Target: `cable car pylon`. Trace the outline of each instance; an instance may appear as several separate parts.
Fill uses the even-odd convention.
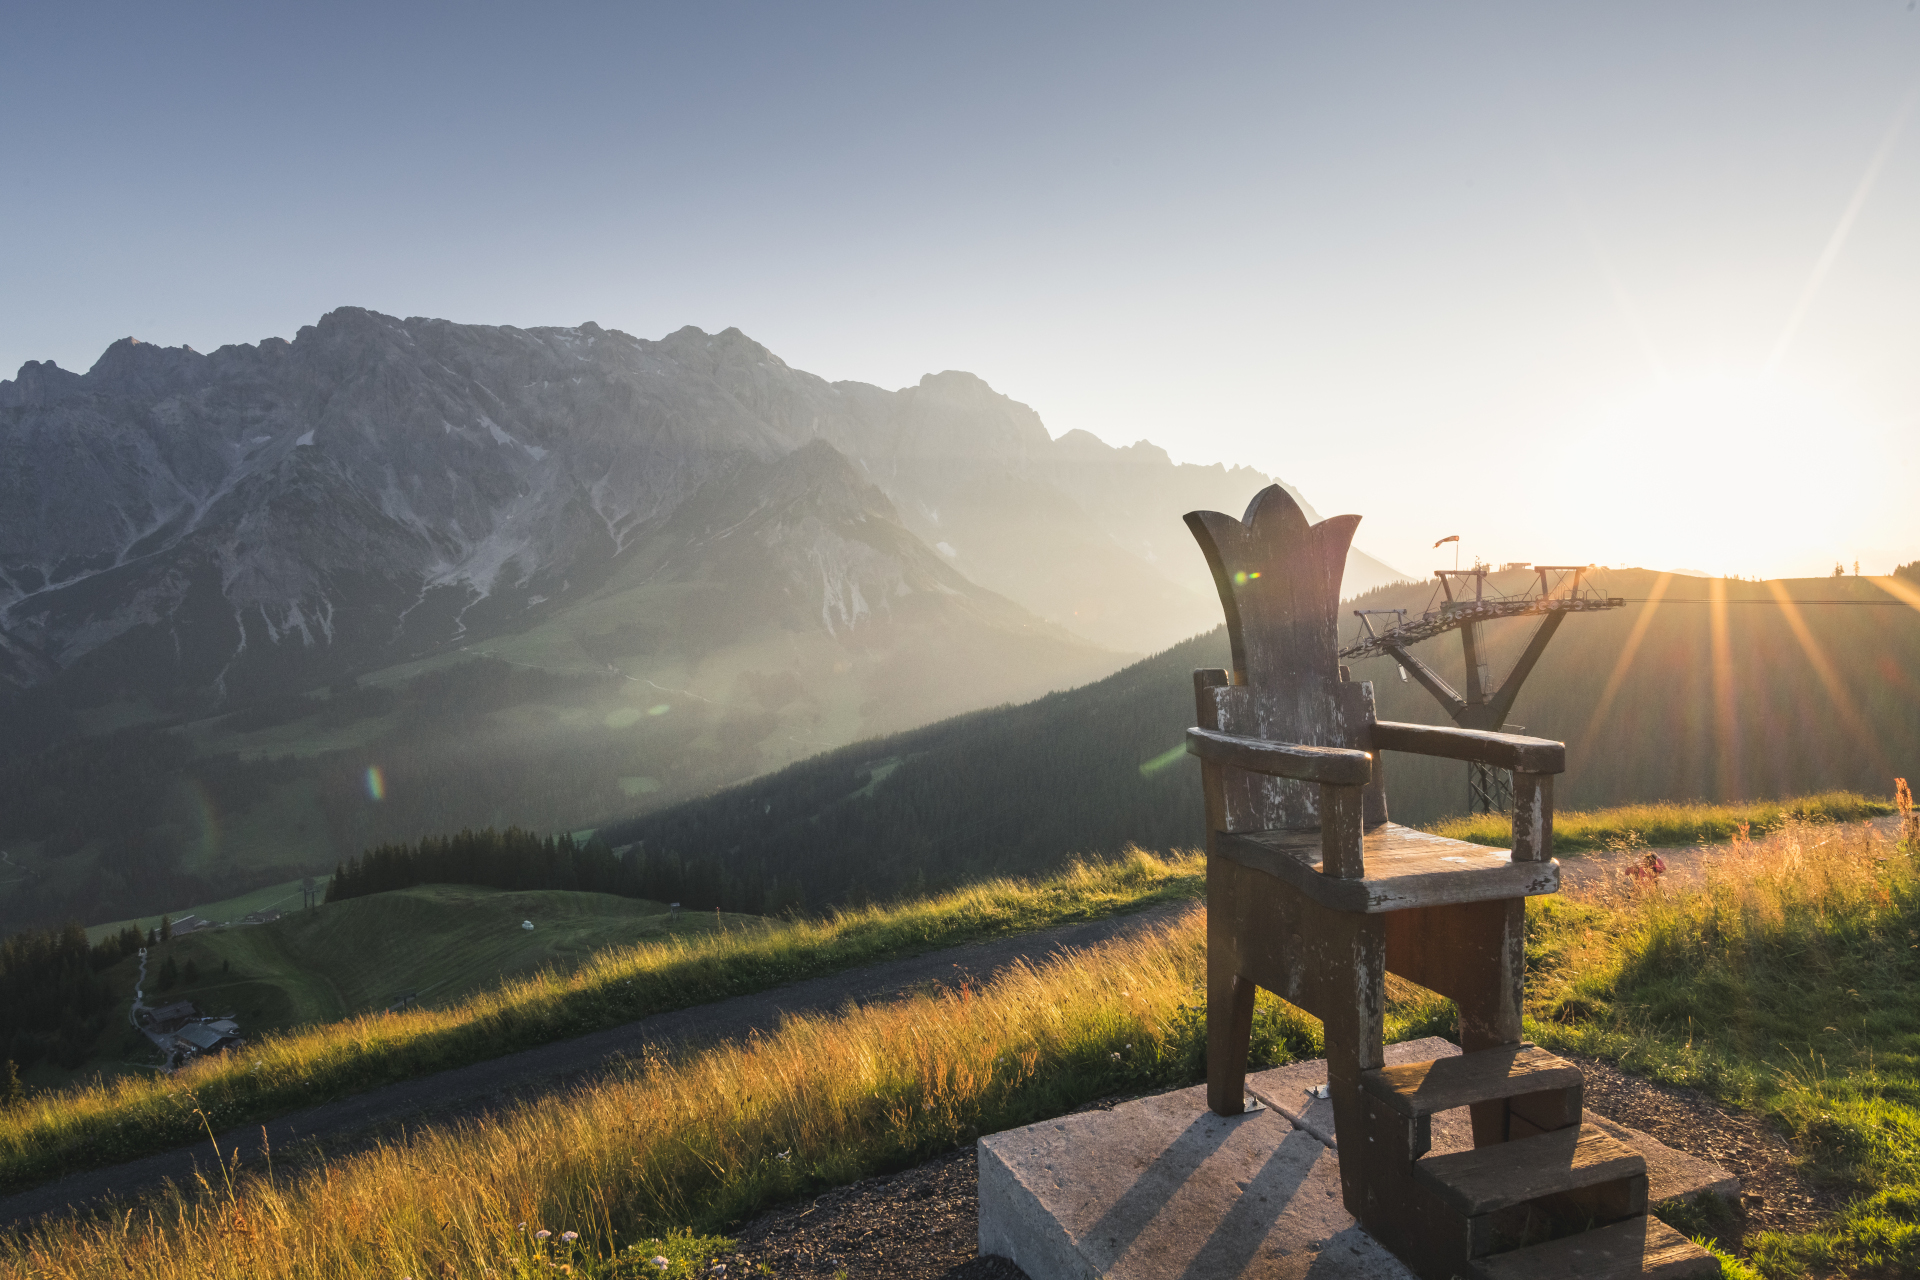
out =
[[[1520,732],[1525,728],[1505,721],[1522,686],[1567,614],[1623,608],[1626,599],[1585,593],[1584,577],[1594,566],[1513,564],[1502,569],[1530,569],[1538,581],[1519,597],[1486,598],[1486,580],[1494,566],[1477,564],[1472,568],[1435,570],[1445,602],[1409,622],[1407,610],[1354,610],[1366,633],[1338,652],[1342,661],[1357,661],[1388,654],[1399,664],[1404,679],[1410,673],[1443,707],[1458,726],[1474,730]],[[1477,628],[1486,621],[1539,615],[1540,622],[1514,666],[1497,686],[1491,680]],[[1409,651],[1409,646],[1456,629],[1462,635],[1466,693],[1457,692],[1439,674]],[[1476,763],[1468,763],[1468,812],[1511,812],[1511,779],[1504,771]],[[1384,614],[1397,614],[1400,621],[1376,633],[1371,618]],[[1468,579],[1472,584],[1472,599],[1464,598]]]

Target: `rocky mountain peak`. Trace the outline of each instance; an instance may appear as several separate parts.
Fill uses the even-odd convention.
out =
[[[127,337],[113,343],[104,351],[85,376],[88,390],[94,393],[129,398],[160,398],[177,393],[197,383],[207,358],[188,346],[164,347]]]
[[[80,393],[84,384],[81,375],[59,368],[54,361],[29,361],[23,364],[13,380],[0,382],[0,408],[48,405]]]
[[[898,511],[882,490],[860,471],[857,466],[827,440],[817,438],[800,446],[774,464],[764,498],[769,505],[803,506],[844,516],[870,515],[890,521],[898,521]]]
[[[711,481],[724,484],[730,509],[805,512],[856,542],[855,525],[900,529],[887,558],[932,564],[1115,649],[1156,648],[1207,626],[1217,605],[1178,517],[1193,506],[1237,511],[1266,478],[1253,471],[1173,466],[1154,445],[1112,451],[1089,437],[1052,441],[1036,413],[969,373],[945,370],[897,392],[797,371],[735,327],[713,335],[690,325],[654,343],[588,323],[569,329],[471,325],[342,306],[286,340],[223,347],[211,356],[127,339],[111,345],[86,376],[31,361],[0,393],[0,687],[37,683],[60,671],[113,693],[266,687],[394,662],[563,609],[629,560]],[[1097,604],[1065,599],[1060,580],[1076,580]]]

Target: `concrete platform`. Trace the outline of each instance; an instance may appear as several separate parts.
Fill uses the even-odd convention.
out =
[[[1330,1103],[1311,1094],[1326,1078],[1323,1060],[1250,1075],[1247,1092],[1264,1106],[1240,1117],[1220,1118],[1206,1109],[1204,1085],[1129,1102],[1107,1111],[1085,1112],[983,1138],[979,1144],[980,1253],[1011,1258],[1034,1280],[1112,1277],[1118,1280],[1255,1280],[1415,1280],[1411,1273],[1355,1224],[1341,1203]],[[1723,1168],[1673,1151],[1645,1135],[1605,1121],[1608,1131],[1648,1155],[1651,1201],[1690,1197],[1709,1190],[1737,1197],[1738,1185]],[[1465,1108],[1434,1116],[1432,1131],[1436,1154],[1472,1146]],[[1387,1047],[1388,1064],[1431,1060],[1460,1052],[1445,1040],[1427,1039]]]

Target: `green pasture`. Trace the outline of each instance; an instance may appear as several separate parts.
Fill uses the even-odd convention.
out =
[[[216,922],[238,922],[249,914],[274,908],[291,912],[301,905],[302,880],[296,879],[217,901],[189,906],[151,916],[86,926],[88,941],[95,942],[130,925],[145,930],[157,928],[163,915],[176,920],[192,914]],[[323,891],[324,879],[316,881]]]
[[[273,987],[284,993],[284,1014],[247,1023],[250,1033],[333,1020],[393,1006],[406,998],[438,1007],[508,980],[548,969],[571,973],[596,950],[708,933],[717,928],[764,929],[767,923],[756,917],[693,912],[673,918],[664,904],[606,894],[565,891],[506,891],[474,886],[430,885],[367,896],[290,914],[268,925],[199,932],[176,940],[167,949],[182,967],[193,958],[204,977],[201,987],[179,989],[210,1006],[220,1003],[222,984],[211,976],[227,965],[230,983],[244,987]]]
[[[191,935],[167,945],[148,961],[194,959],[202,979],[152,996],[186,996],[214,1011],[238,1013],[251,1038],[245,1052],[202,1060],[171,1076],[103,1069],[132,1028],[107,1033],[100,1078],[62,1088],[37,1088],[23,1104],[0,1112],[0,1189],[18,1189],[62,1172],[116,1162],[195,1141],[206,1126],[256,1122],[325,1100],[722,998],[977,938],[998,936],[1198,896],[1203,867],[1197,854],[1164,862],[1137,851],[1112,863],[1081,864],[1044,881],[989,881],[934,897],[775,926],[762,918],[687,912],[668,923],[658,905],[586,893],[521,893],[443,886],[371,895],[263,926]],[[441,981],[415,1006],[387,1016],[388,998],[415,982]],[[130,991],[133,968],[124,962],[109,972]],[[257,1033],[246,1023],[250,1007],[261,1024],[288,1028]],[[316,1010],[347,1009],[334,1021],[311,1021]],[[435,949],[464,954],[458,963],[435,958]],[[570,916],[557,900],[578,899]]]

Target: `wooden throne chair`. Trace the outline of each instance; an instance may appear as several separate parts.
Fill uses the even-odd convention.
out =
[[[1322,1020],[1344,1206],[1360,1224],[1425,1280],[1455,1277],[1719,1275],[1718,1261],[1648,1214],[1645,1159],[1584,1119],[1579,1068],[1522,1041],[1524,898],[1558,891],[1561,869],[1552,856],[1552,780],[1566,765],[1563,743],[1509,734],[1377,721],[1371,684],[1353,682],[1337,660],[1337,611],[1345,562],[1359,516],[1338,516],[1310,526],[1295,501],[1277,484],[1256,495],[1243,520],[1211,511],[1185,517],[1213,572],[1226,617],[1234,669],[1195,671],[1197,720],[1186,745],[1201,760],[1208,838],[1208,1103],[1219,1115],[1241,1114],[1256,987],[1264,987]],[[1390,822],[1379,752],[1398,751],[1477,762],[1512,771],[1514,804],[1512,850],[1494,850],[1413,830]],[[1382,1053],[1387,972],[1455,1001],[1462,1056],[1387,1068]],[[1431,1116],[1458,1106],[1470,1107],[1473,1149],[1431,1155]]]

